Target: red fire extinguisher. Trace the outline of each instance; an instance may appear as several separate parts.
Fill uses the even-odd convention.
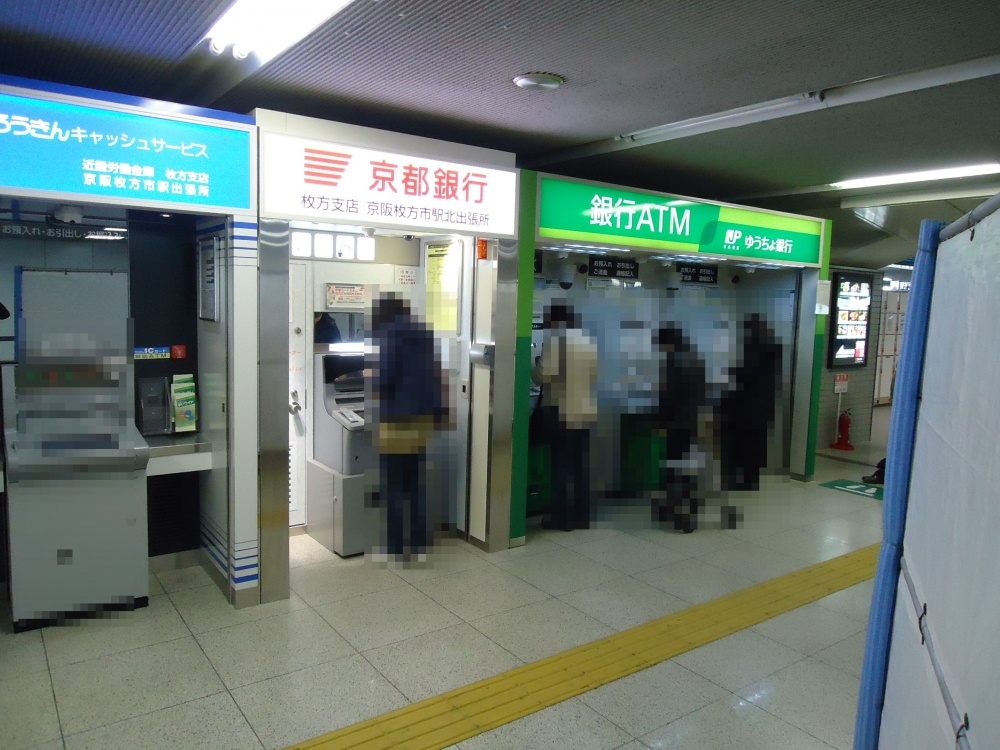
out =
[[[837,430],[837,440],[829,446],[834,449],[849,451],[854,450],[854,446],[850,443],[850,433],[851,421],[850,409],[842,411],[838,419]]]

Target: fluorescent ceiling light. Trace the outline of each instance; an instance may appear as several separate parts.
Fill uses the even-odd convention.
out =
[[[234,58],[244,59],[252,50],[262,65],[308,35],[323,23],[350,4],[353,0],[237,0],[226,13],[218,20],[205,37],[210,41],[210,49],[216,54],[220,54],[232,44]]]
[[[855,179],[832,183],[832,187],[840,189],[850,189],[921,182],[996,174],[1000,173],[1000,162],[979,165],[942,169]]]
[[[112,232],[125,233],[128,231],[126,228],[118,227],[104,227],[102,231],[108,232]]]

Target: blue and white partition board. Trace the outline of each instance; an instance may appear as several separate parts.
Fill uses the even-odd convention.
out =
[[[886,474],[884,534],[870,616],[855,735],[855,750],[918,748],[955,748],[977,750],[1000,747],[1000,650],[995,642],[1000,630],[1000,441],[996,438],[1000,421],[1000,349],[996,326],[1000,311],[1000,202],[996,197],[949,228],[929,220],[922,225],[909,302],[892,416]]]

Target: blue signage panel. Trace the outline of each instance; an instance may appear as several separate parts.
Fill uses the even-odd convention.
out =
[[[243,210],[251,208],[251,135],[249,131],[76,104],[43,100],[0,93],[0,189],[47,191],[109,198],[139,204],[157,201],[187,207],[207,206]]]

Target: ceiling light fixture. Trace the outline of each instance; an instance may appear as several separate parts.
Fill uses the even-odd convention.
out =
[[[549,90],[558,88],[567,81],[563,76],[555,74],[543,72],[534,72],[516,76],[513,81],[516,85],[523,89],[536,90]]]
[[[260,63],[264,64],[308,35],[326,21],[349,5],[354,0],[237,0],[229,9],[212,27],[205,38],[209,40],[209,49],[213,54],[220,55],[231,45],[235,59],[245,59],[253,51]]]
[[[913,172],[854,179],[831,183],[831,187],[839,189],[851,189],[921,182],[996,174],[1000,173],[1000,163],[989,163],[979,165]]]

